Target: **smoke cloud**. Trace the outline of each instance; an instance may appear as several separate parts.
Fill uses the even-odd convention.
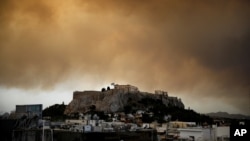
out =
[[[69,0],[63,1],[57,0],[53,1],[47,0],[36,1],[32,0],[25,0],[21,2],[16,0],[1,0],[0,5],[0,86],[11,88],[31,89],[39,87],[44,90],[53,88],[59,83],[66,81],[72,77],[76,78],[86,77],[96,79],[97,83],[104,81],[115,82],[125,82],[133,84],[146,91],[152,91],[156,89],[164,89],[181,97],[187,98],[194,97],[194,100],[203,102],[207,99],[219,99],[223,103],[230,104],[241,112],[250,114],[250,78],[249,74],[250,70],[249,56],[250,50],[250,3],[244,0],[236,1],[232,0],[226,1],[194,1],[146,0],[142,1],[136,0]],[[207,104],[217,105],[210,100]]]

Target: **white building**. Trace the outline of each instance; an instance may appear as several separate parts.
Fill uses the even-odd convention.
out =
[[[225,141],[229,140],[230,136],[230,127],[228,126],[223,126],[219,127],[215,127],[216,133],[216,135],[217,141]]]
[[[218,127],[214,126],[212,127],[214,128],[197,128],[199,127],[193,128],[180,128],[176,129],[179,131],[179,138],[182,139],[192,139],[196,141],[229,141],[230,137],[230,130],[229,126]]]
[[[92,130],[91,125],[85,125],[84,128],[84,132],[91,132],[91,128]]]
[[[66,119],[65,122],[65,124],[70,125],[86,125],[87,123],[87,121],[85,120],[78,120],[70,119]]]
[[[188,139],[198,141],[214,141],[216,139],[215,134],[215,129],[213,128],[179,128],[177,129],[179,132],[179,138],[182,139]]]

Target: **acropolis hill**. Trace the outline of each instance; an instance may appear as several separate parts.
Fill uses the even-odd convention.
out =
[[[73,99],[66,108],[64,113],[66,114],[77,113],[77,112],[84,113],[88,111],[89,111],[89,107],[94,105],[95,106],[95,110],[100,111],[102,111],[108,113],[116,112],[120,112],[124,111],[124,107],[129,106],[131,106],[133,110],[146,110],[148,105],[142,104],[140,103],[144,99],[148,99],[160,101],[165,105],[168,107],[169,106],[175,107],[182,108],[184,109],[184,105],[180,99],[176,97],[170,97],[167,92],[156,90],[155,93],[142,92],[141,93],[137,87],[130,85],[120,85],[116,84],[115,86],[114,84],[114,89],[110,89],[103,91],[85,91],[81,92],[76,90],[73,94]]]

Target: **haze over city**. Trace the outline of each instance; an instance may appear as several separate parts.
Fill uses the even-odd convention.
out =
[[[58,103],[68,104],[72,99],[72,93],[76,90],[100,90],[114,82],[120,84],[131,84],[136,86],[142,91],[154,92],[154,90],[162,90],[167,91],[169,95],[181,98],[186,107],[201,113],[223,111],[231,113],[237,113],[250,115],[250,65],[249,61],[250,45],[250,2],[243,0],[201,1],[197,0],[185,1],[159,0],[66,0],[42,0],[38,1],[30,0],[17,1],[13,0],[0,0],[0,7],[0,113],[9,112],[15,109],[15,104],[28,104],[41,103],[45,107]]]

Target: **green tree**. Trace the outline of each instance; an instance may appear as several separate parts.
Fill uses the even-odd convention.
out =
[[[104,88],[103,87],[101,91],[104,92],[107,90]]]
[[[124,110],[125,114],[128,114],[132,112],[132,106],[128,105],[126,105],[125,107],[124,105]]]
[[[50,106],[44,109],[42,113],[43,117],[49,116],[50,118],[51,116],[51,120],[62,120],[66,118],[68,116],[64,115],[64,112],[67,105],[61,104],[56,104],[51,106]]]

